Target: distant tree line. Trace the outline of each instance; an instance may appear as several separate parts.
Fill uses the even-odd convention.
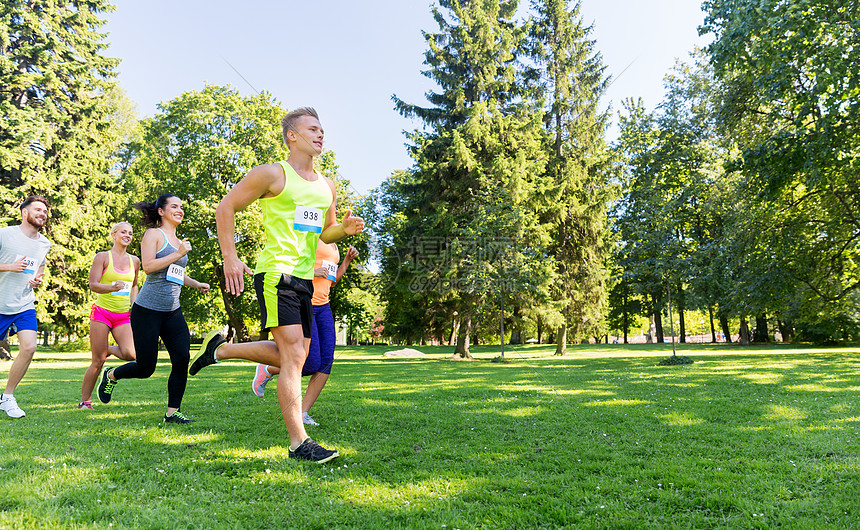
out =
[[[625,101],[616,150],[622,161],[622,198],[613,208],[615,280],[610,297],[614,322],[619,326],[627,312],[639,309],[652,316],[658,340],[662,340],[660,320],[670,295],[682,316],[680,338],[684,336],[683,308],[708,311],[712,336],[720,331],[729,337],[728,317],[738,317],[740,341],[768,342],[770,332],[778,331],[783,340],[835,341],[860,339],[860,267],[860,179],[858,175],[860,96],[856,75],[857,55],[846,51],[860,46],[860,6],[808,0],[790,3],[711,1],[703,4],[708,13],[699,31],[717,36],[708,49],[693,54],[691,64],[679,63],[665,79],[666,97],[655,112],[647,112],[639,101]]]
[[[437,30],[426,32],[425,75],[436,83],[423,105],[393,97],[395,110],[422,123],[407,136],[414,166],[394,172],[366,197],[359,197],[338,174],[334,152],[319,159],[319,171],[338,180],[341,211],[350,207],[368,220],[369,234],[351,242],[379,268],[352,267],[333,294],[333,311],[347,319],[350,340],[451,343],[457,355],[469,357],[471,343],[491,341],[555,343],[558,355],[572,342],[607,339],[611,331],[626,335],[636,317],[652,320],[653,340],[662,340],[669,299],[680,318],[678,336],[686,336],[685,313],[700,311],[709,314],[712,335],[733,336],[738,325],[742,341],[766,341],[774,329],[785,339],[827,341],[858,338],[860,209],[858,174],[858,34],[859,6],[814,0],[708,0],[700,32],[714,35],[713,43],[667,74],[664,101],[651,112],[638,100],[624,101],[615,142],[605,138],[612,114],[600,102],[611,80],[576,0],[439,1],[432,8]],[[267,92],[245,98],[230,87],[206,86],[161,104],[154,116],[140,120],[116,82],[117,59],[104,57],[103,15],[114,8],[107,0],[83,2],[4,2],[0,11],[0,215],[6,223],[18,222],[18,202],[29,193],[44,194],[53,203],[47,235],[54,243],[37,309],[44,330],[67,335],[85,331],[91,298],[86,279],[93,254],[108,247],[107,230],[117,220],[131,220],[142,236],[132,204],[169,191],[187,203],[181,232],[193,242],[189,273],[214,285],[208,295],[186,291],[182,303],[193,331],[224,322],[241,341],[256,333],[256,303],[251,292],[235,298],[225,292],[214,228],[214,205],[251,167],[287,157],[278,120],[287,110]],[[237,219],[237,249],[250,262],[263,244],[259,211],[251,208]]]
[[[679,340],[687,336],[685,313],[704,310],[709,316],[712,340],[739,335],[742,341],[766,342],[774,330],[785,340],[845,340],[858,338],[858,243],[860,236],[857,166],[860,95],[856,79],[859,7],[822,1],[707,1],[701,32],[715,35],[712,45],[693,54],[692,64],[679,63],[667,76],[664,101],[651,113],[637,100],[626,100],[619,115],[619,138],[609,146],[605,139],[609,116],[598,104],[610,80],[576,1],[531,0],[526,19],[516,20],[520,1],[439,1],[432,11],[439,30],[426,33],[425,75],[437,83],[427,107],[393,98],[400,113],[420,119],[424,126],[408,135],[414,167],[393,173],[375,192],[375,237],[380,245],[380,294],[385,303],[384,333],[395,341],[451,343],[458,355],[469,356],[469,343],[481,340],[520,342],[525,334],[557,344],[557,353],[564,353],[566,342],[607,339],[611,329],[626,337],[636,316],[651,319],[650,339],[662,342],[669,299],[680,319]]]

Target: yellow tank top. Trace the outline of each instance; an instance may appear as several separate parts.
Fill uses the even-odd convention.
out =
[[[112,253],[109,249],[108,254],[108,264],[100,280],[101,284],[108,285],[117,280],[125,282],[124,286],[121,290],[109,293],[98,294],[95,304],[108,311],[116,313],[125,313],[130,311],[130,291],[134,277],[134,266],[132,256],[128,254],[128,270],[121,272],[116,270],[113,261]]]
[[[309,280],[314,277],[314,261],[319,235],[325,222],[325,216],[333,200],[332,191],[324,177],[318,176],[317,181],[309,182],[298,175],[287,162],[279,162],[285,174],[285,183],[283,191],[275,197],[259,199],[263,217],[263,226],[266,237],[266,242],[256,264],[255,273],[274,272]]]

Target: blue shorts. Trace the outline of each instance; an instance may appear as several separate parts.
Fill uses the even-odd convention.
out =
[[[35,309],[30,309],[19,313],[8,315],[0,314],[0,340],[8,340],[8,337],[15,334],[21,330],[28,330],[37,331],[37,321]]]
[[[335,327],[332,313],[328,303],[321,306],[313,306],[313,319],[311,343],[308,356],[302,370],[302,375],[306,376],[318,372],[330,374],[334,358],[335,338]]]

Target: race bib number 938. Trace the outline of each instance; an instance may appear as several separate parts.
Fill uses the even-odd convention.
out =
[[[323,213],[322,209],[303,206],[297,206],[295,212],[294,230],[308,232],[321,233],[323,221]]]

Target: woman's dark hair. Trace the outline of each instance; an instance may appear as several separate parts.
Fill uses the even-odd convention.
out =
[[[142,221],[145,226],[150,227],[158,227],[161,223],[161,217],[157,211],[161,208],[165,208],[168,199],[174,197],[178,198],[178,196],[171,194],[162,194],[153,202],[139,202],[134,205],[143,215]]]

